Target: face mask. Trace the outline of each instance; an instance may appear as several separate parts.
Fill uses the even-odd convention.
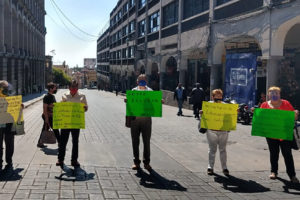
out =
[[[78,89],[76,88],[70,88],[69,91],[70,89],[70,94],[73,96],[77,93]]]
[[[222,99],[218,99],[216,98],[215,97],[214,102],[218,102],[222,101]]]
[[[9,94],[9,92],[8,88],[4,88],[2,91],[2,94],[6,96],[10,95]]]
[[[277,95],[271,95],[271,100],[274,101],[278,101],[279,100],[279,96]]]
[[[143,86],[143,87],[147,85],[146,81],[144,80],[140,80],[138,83],[139,86]]]

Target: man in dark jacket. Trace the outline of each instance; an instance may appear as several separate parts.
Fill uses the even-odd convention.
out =
[[[193,88],[193,89],[190,96],[191,96],[195,118],[199,119],[199,110],[202,110],[202,103],[205,99],[205,94],[204,90],[200,87],[200,83],[196,83],[196,88]]]
[[[181,83],[179,83],[178,86],[174,92],[174,100],[176,99],[178,103],[178,106],[179,110],[177,114],[179,116],[183,116],[182,109],[183,102],[187,100],[187,97],[186,92],[184,86],[183,88]]]

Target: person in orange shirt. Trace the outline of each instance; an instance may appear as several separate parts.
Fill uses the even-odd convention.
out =
[[[291,146],[291,142],[289,141],[270,138],[266,138],[268,145],[270,153],[271,172],[270,179],[275,179],[277,178],[278,170],[278,164],[280,148],[285,162],[286,167],[286,171],[292,183],[299,183],[299,181],[296,176],[295,168],[292,153]],[[291,111],[295,111],[295,119],[299,118],[298,117],[298,110],[295,110],[289,101],[283,99],[282,100],[280,95],[281,89],[278,87],[273,86],[269,88],[267,93],[268,95],[269,101],[267,101],[261,104],[260,108],[269,109],[277,109]]]

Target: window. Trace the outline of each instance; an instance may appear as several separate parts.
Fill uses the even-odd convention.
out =
[[[123,27],[123,31],[121,32],[123,32],[123,36],[126,36],[128,33],[128,26],[127,25]]]
[[[135,0],[129,0],[129,8],[133,7],[135,4]]]
[[[217,6],[225,3],[230,1],[232,0],[217,0],[216,3]]]
[[[209,9],[209,0],[184,0],[183,11],[183,18],[185,19],[200,13]]]
[[[122,17],[122,11],[121,9],[118,13],[118,19],[120,20]]]
[[[140,37],[145,35],[145,19],[141,21],[138,23],[138,36]]]
[[[137,5],[139,5],[139,9],[144,7],[146,4],[146,0],[139,0],[139,4]]]
[[[133,58],[134,56],[134,47],[132,46],[130,47],[128,47],[128,58]]]
[[[153,14],[149,17],[149,31],[150,33],[158,31],[160,27],[160,19],[159,12],[157,12]]]
[[[117,53],[117,59],[120,59],[121,57],[121,50],[118,50]]]
[[[178,5],[178,0],[176,1],[172,3],[171,3],[163,8],[163,27],[165,27],[175,23],[178,22],[178,9],[179,3]]]
[[[122,49],[122,58],[127,58],[128,53],[128,49],[127,48],[123,48],[125,49]]]
[[[128,30],[129,28],[128,32],[131,33],[135,31],[135,21],[134,20],[129,23],[129,27]]]
[[[128,9],[128,3],[125,3],[123,7],[123,14],[127,13]]]

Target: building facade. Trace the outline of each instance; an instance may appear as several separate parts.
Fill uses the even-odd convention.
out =
[[[16,93],[26,95],[35,92],[39,89],[45,89],[45,37],[46,33],[45,22],[45,5],[44,0],[0,0],[0,79],[6,80],[14,86]]]
[[[117,84],[124,90],[131,88],[135,83],[136,77],[141,73],[147,73],[149,85],[155,89],[174,90],[178,82],[183,83],[189,91],[193,88],[195,83],[199,81],[208,94],[212,89],[219,88],[229,91],[230,84],[237,86],[236,90],[243,90],[242,86],[249,83],[253,84],[256,95],[265,91],[270,85],[280,85],[283,89],[283,97],[292,101],[296,107],[300,107],[300,75],[300,43],[296,35],[300,33],[300,0],[163,0],[120,0],[110,15],[110,27],[98,38],[97,53],[97,68],[100,80],[111,88]],[[230,69],[232,61],[238,61],[234,65],[242,61],[245,54],[253,59],[252,67],[245,70]],[[228,96],[235,96],[232,91]]]

